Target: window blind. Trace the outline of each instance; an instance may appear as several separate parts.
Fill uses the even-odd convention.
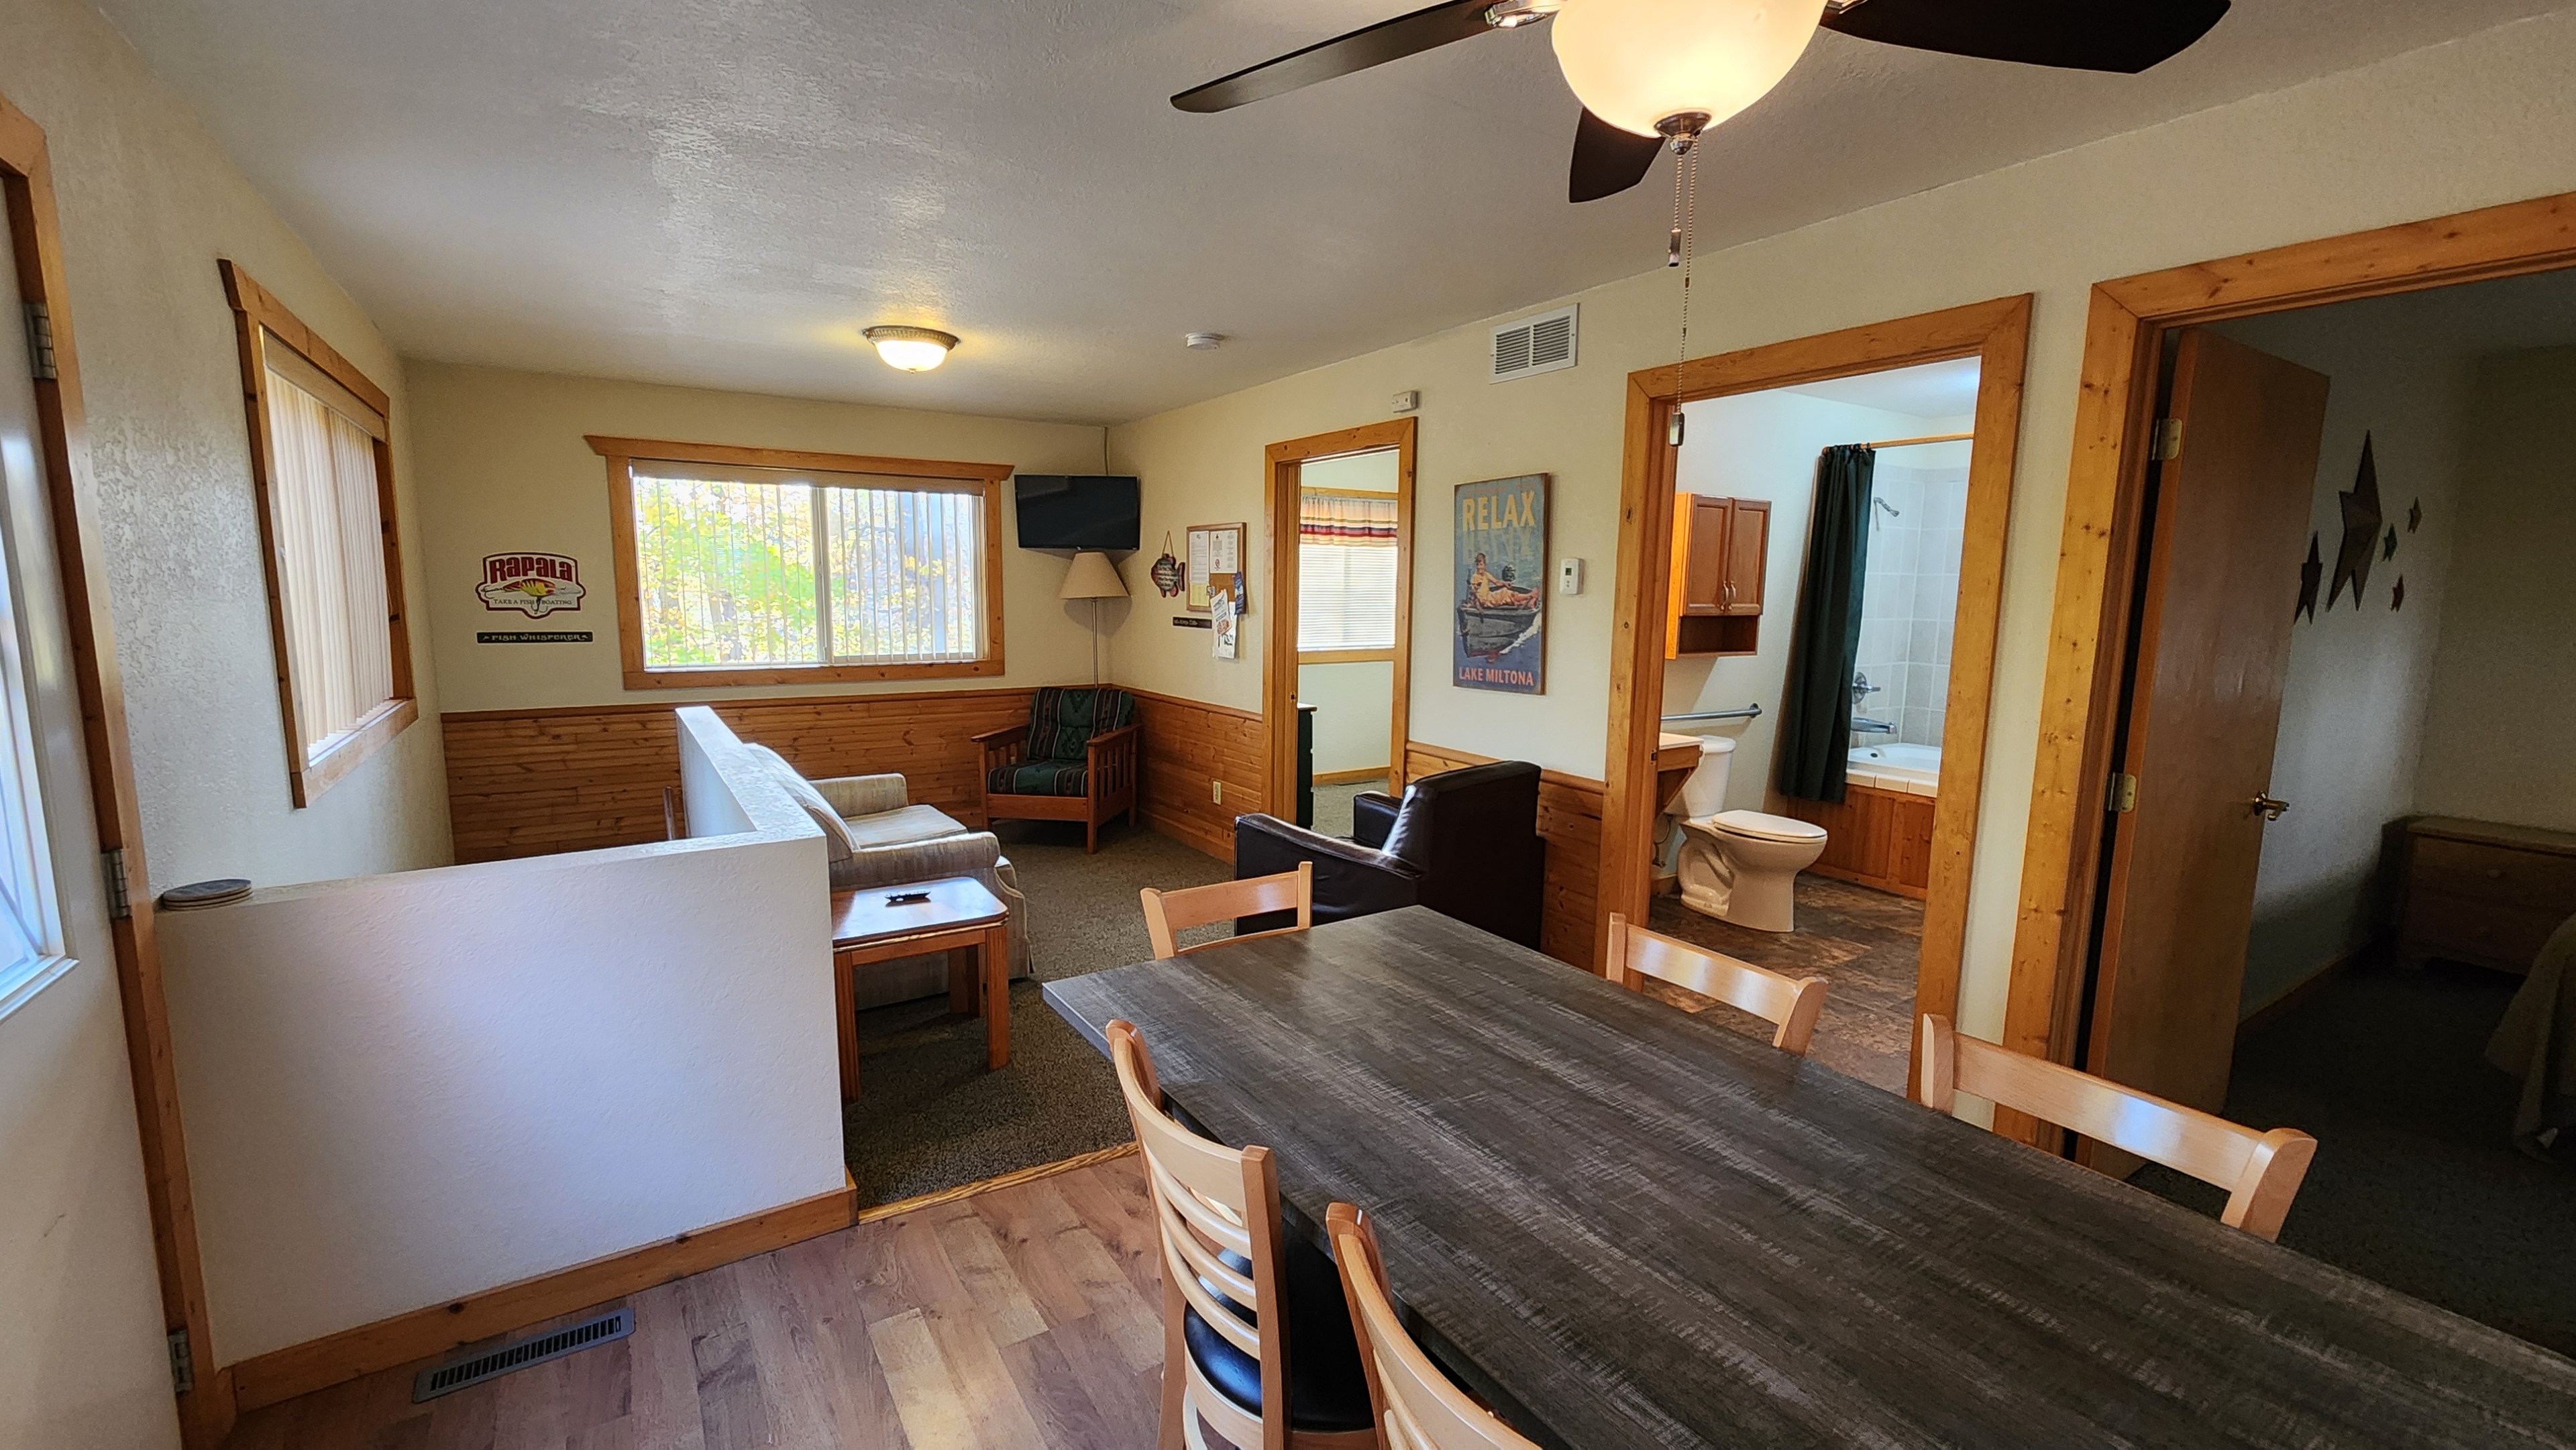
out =
[[[983,658],[986,638],[983,493],[977,485],[910,478],[756,469],[636,460],[631,469],[638,588],[646,666],[653,668],[951,663]]]
[[[1394,645],[1397,568],[1397,501],[1394,496],[1309,489],[1301,491],[1299,539],[1299,651],[1317,652],[1391,649]]]
[[[376,456],[370,430],[280,370],[270,370],[266,389],[273,461],[270,507],[289,669],[299,730],[309,763],[387,703],[394,694],[390,623]]]

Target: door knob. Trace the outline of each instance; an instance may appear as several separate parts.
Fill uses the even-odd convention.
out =
[[[2259,794],[2250,801],[2251,809],[2263,815],[2267,822],[2279,820],[2290,808],[2290,803],[2264,794]]]

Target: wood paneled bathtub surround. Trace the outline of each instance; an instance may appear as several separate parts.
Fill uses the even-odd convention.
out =
[[[1408,416],[1269,445],[1265,451],[1265,547],[1262,566],[1268,587],[1254,590],[1256,604],[1269,610],[1263,667],[1263,782],[1268,800],[1289,801],[1297,796],[1298,726],[1297,570],[1293,565],[1300,536],[1302,463],[1310,460],[1392,448],[1398,453],[1396,482],[1398,567],[1392,672],[1390,758],[1396,773],[1388,788],[1401,792],[1409,712],[1417,418]]]
[[[1631,373],[1628,381],[1607,753],[1601,823],[1599,900],[1639,921],[1647,916],[1656,814],[1655,752],[1659,735],[1676,490],[1676,450],[1665,442],[1672,413],[1682,403],[1962,357],[1978,357],[1980,370],[1943,758],[1917,989],[1917,1012],[1956,1016],[1972,851],[1977,831],[2008,522],[2014,483],[2031,298],[2025,294]]]
[[[120,851],[129,881],[148,881],[147,869],[88,438],[86,411],[50,157],[44,130],[5,97],[0,97],[0,205],[6,206],[19,299],[44,308],[53,348],[54,376],[34,380],[36,438],[69,645],[70,674],[82,708],[81,751],[89,776],[92,821],[101,851]],[[194,1389],[175,1394],[182,1444],[189,1450],[214,1450],[235,1421],[231,1376],[216,1366],[153,910],[148,894],[138,892],[129,917],[109,924],[164,1325],[173,1334],[184,1333],[199,1367]]]
[[[2269,312],[2576,266],[2576,194],[2566,194],[2143,274],[2098,284],[2092,292],[2063,525],[2003,1046],[2068,1063],[2074,1054],[2102,837],[2102,820],[2124,643],[2127,638],[2163,342],[2174,329]],[[2035,1136],[2035,1124],[2011,1125]]]
[[[225,258],[218,266],[236,322],[276,676],[287,755],[289,794],[300,809],[417,720],[391,451],[388,395],[233,262]],[[284,486],[270,412],[272,369],[366,431],[374,474],[384,607],[387,613],[390,696],[359,719],[317,754],[298,697],[321,689],[319,680],[298,681],[291,666],[290,640],[316,627],[316,619],[289,620],[284,578],[310,573],[305,562],[292,558],[277,515]],[[327,615],[356,599],[327,598],[310,606]]]
[[[469,862],[634,844],[664,839],[663,789],[678,782],[677,701],[450,714],[443,717],[452,829],[457,860]],[[1032,692],[1026,688],[715,701],[709,706],[744,739],[773,747],[809,778],[888,772],[905,774],[912,801],[936,806],[970,825],[981,825],[974,733],[1026,721]]]
[[[1249,710],[1131,689],[1144,730],[1140,807],[1146,825],[1226,862],[1233,861],[1233,820],[1239,815],[1271,811],[1262,717]]]
[[[618,624],[624,684],[629,689],[743,686],[999,676],[1004,670],[1004,623],[1001,485],[1014,471],[1014,465],[900,458],[587,435],[584,441],[606,461]],[[739,467],[901,477],[979,490],[983,501],[983,608],[986,636],[983,656],[975,660],[949,663],[768,665],[735,669],[649,669],[645,663],[633,508],[631,464],[637,459],[703,463]]]
[[[1927,899],[1937,802],[1931,797],[1850,783],[1842,804],[1787,798],[1784,814],[1824,827],[1830,835],[1824,852],[1808,871],[1921,900]]]
[[[1600,921],[1596,890],[1600,875],[1603,783],[1553,770],[1541,771],[1538,830],[1548,844],[1544,870],[1540,949],[1556,959],[1598,973],[1603,959],[1595,948],[1607,927]],[[1407,778],[1491,762],[1496,758],[1414,741],[1407,744],[1405,759]]]

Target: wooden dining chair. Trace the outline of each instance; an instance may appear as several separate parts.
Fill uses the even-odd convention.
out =
[[[1160,1450],[1203,1450],[1200,1419],[1240,1450],[1374,1450],[1377,1444],[1364,1370],[1335,1269],[1312,1245],[1283,1243],[1275,1165],[1267,1147],[1230,1148],[1199,1136],[1163,1111],[1154,1067],[1137,1027],[1121,1018],[1106,1026],[1120,1088],[1140,1146],[1161,1247],[1166,1353],[1162,1395]]]
[[[2310,1165],[2317,1144],[2311,1136],[2287,1127],[2260,1132],[2080,1071],[1958,1033],[1946,1017],[1927,1014],[1920,1019],[1919,1098],[1929,1107],[1949,1113],[1958,1092],[1970,1093],[2154,1161],[2231,1192],[2220,1221],[2273,1241]]]
[[[1177,932],[1218,921],[1293,910],[1296,914],[1296,925],[1218,939],[1222,941],[1241,940],[1307,930],[1313,923],[1313,863],[1301,862],[1294,871],[1192,888],[1168,891],[1147,887],[1139,892],[1156,960],[1171,959],[1218,943],[1213,941],[1184,949],[1176,944]]]
[[[1642,992],[1644,978],[1655,977],[1754,1014],[1776,1024],[1773,1046],[1805,1056],[1829,986],[1822,977],[1797,979],[1627,923],[1622,913],[1610,914],[1608,959],[1616,982]]]
[[[1427,1357],[1401,1325],[1395,1312],[1373,1229],[1364,1212],[1349,1203],[1335,1202],[1328,1207],[1327,1227],[1356,1338],[1362,1350],[1369,1392],[1384,1450],[1537,1450],[1536,1446],[1458,1389]]]

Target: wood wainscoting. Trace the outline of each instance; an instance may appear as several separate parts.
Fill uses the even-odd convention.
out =
[[[1789,798],[1784,803],[1784,814],[1824,827],[1830,835],[1824,852],[1808,871],[1924,901],[1928,897],[1936,798],[1854,784],[1847,786],[1846,801],[1840,804]]]
[[[1228,863],[1233,861],[1233,820],[1239,815],[1269,812],[1264,733],[1258,712],[1132,689],[1144,727],[1140,811],[1146,825]],[[1216,800],[1218,781],[1223,783],[1223,801]]]
[[[679,784],[676,701],[445,715],[443,723],[454,849],[461,863],[645,843],[666,838],[663,789]],[[970,824],[981,824],[977,749],[969,736],[1027,720],[1031,690],[995,689],[707,702],[744,740],[769,745],[810,778],[890,772],[906,775],[911,801],[935,806]]]
[[[1544,769],[1541,780],[1538,829],[1547,842],[1540,946],[1549,956],[1587,970],[1597,970],[1597,897],[1604,784],[1600,781]],[[1494,757],[1409,740],[1406,755],[1406,778],[1413,781],[1429,773],[1492,762]]]

